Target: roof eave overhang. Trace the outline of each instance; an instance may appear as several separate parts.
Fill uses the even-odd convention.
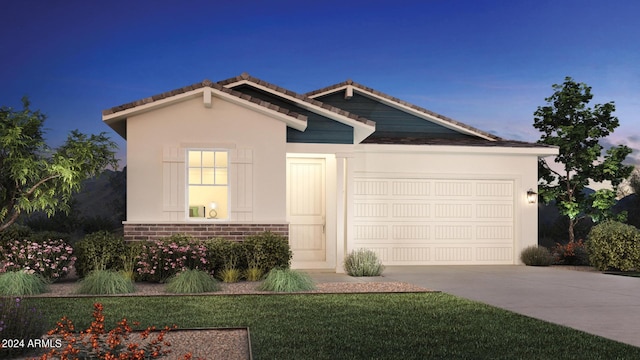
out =
[[[291,116],[265,106],[238,97],[210,87],[203,87],[166,98],[154,101],[110,114],[103,113],[102,120],[122,137],[126,139],[126,122],[128,118],[177,103],[199,97],[203,97],[203,103],[205,107],[211,107],[211,98],[216,97],[224,100],[255,111],[284,122],[287,126],[303,132],[307,126],[306,117],[302,116],[296,117]]]
[[[444,153],[467,154],[484,154],[511,155],[515,156],[524,155],[530,156],[532,155],[540,157],[554,156],[559,154],[559,148],[550,146],[540,147],[533,146],[528,147],[492,146],[475,146],[453,145],[418,145],[396,144],[358,144],[356,150],[366,151],[368,153],[402,152],[413,153]]]
[[[299,107],[331,119],[346,125],[351,126],[354,130],[354,136],[353,140],[354,144],[358,144],[375,132],[375,122],[371,121],[367,123],[360,122],[332,111],[313,104],[309,102],[301,100],[293,96],[279,92],[270,88],[247,79],[245,79],[224,85],[225,87],[230,88],[237,86],[246,84],[279,97],[295,103]]]
[[[356,92],[364,96],[366,96],[389,106],[426,120],[430,121],[442,126],[464,134],[481,138],[490,141],[496,141],[496,139],[481,132],[477,132],[462,126],[452,123],[446,121],[430,114],[418,110],[376,94],[362,89],[356,86],[349,84],[344,85],[326,91],[311,95],[308,96],[315,99],[315,98],[342,91]]]

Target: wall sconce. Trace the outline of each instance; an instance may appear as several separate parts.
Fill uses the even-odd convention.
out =
[[[530,204],[536,203],[538,194],[530,188],[527,192],[527,199]]]
[[[210,205],[209,218],[213,219],[217,217],[217,212],[215,209],[217,208],[217,204],[215,202],[211,202]]]

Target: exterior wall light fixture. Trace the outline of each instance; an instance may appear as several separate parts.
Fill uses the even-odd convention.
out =
[[[537,195],[538,195],[534,190],[530,188],[527,192],[527,199],[530,204],[536,203],[537,199]]]

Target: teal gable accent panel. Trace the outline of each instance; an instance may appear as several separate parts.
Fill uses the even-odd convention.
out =
[[[372,120],[376,122],[376,130],[370,137],[383,136],[399,137],[408,136],[418,136],[422,138],[445,138],[466,139],[474,137],[456,131],[422,118],[415,116],[382,103],[378,101],[354,92],[353,98],[347,99],[344,98],[344,91],[340,91],[325,96],[314,98],[324,103],[329,104],[365,118]]]
[[[249,85],[239,85],[232,89],[265,101],[283,108],[290,110],[307,117],[307,127],[305,131],[300,131],[291,128],[287,128],[287,142],[292,143],[322,143],[353,144],[353,128],[350,126],[299,107],[294,103],[277,96],[253,87]]]

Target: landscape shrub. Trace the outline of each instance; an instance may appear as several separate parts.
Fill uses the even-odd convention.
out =
[[[351,251],[345,258],[344,265],[344,270],[351,276],[359,277],[376,276],[380,276],[384,269],[384,267],[374,251],[367,249],[359,249]]]
[[[62,240],[48,240],[41,242],[37,242],[21,240],[12,240],[7,243],[4,248],[4,262],[0,268],[0,273],[9,271],[32,270],[36,273],[41,275],[49,281],[55,281],[65,277],[68,273],[76,258],[73,254],[73,248]]]
[[[122,270],[124,266],[122,256],[125,253],[126,245],[123,237],[104,231],[100,231],[88,235],[82,240],[77,242],[75,246],[75,254],[77,258],[75,265],[76,273],[79,277],[83,277],[90,272],[96,270],[105,270],[109,269],[116,270]]]
[[[134,323],[130,325],[126,318],[118,322],[116,327],[108,331],[105,328],[105,317],[102,304],[94,303],[93,320],[89,328],[84,331],[77,332],[71,319],[64,317],[58,322],[55,329],[51,330],[46,334],[62,338],[62,344],[58,348],[54,348],[40,358],[41,360],[56,359],[95,359],[102,360],[125,359],[146,359],[166,357],[170,351],[164,347],[171,347],[170,343],[164,340],[165,334],[172,329],[177,329],[176,324],[171,327],[166,326],[152,338],[151,333],[155,331],[155,327],[149,327],[140,334],[140,342],[134,342],[131,336],[132,325],[136,326],[140,323]],[[182,360],[192,359],[191,353],[187,353],[177,358]]]
[[[193,269],[187,269],[176,274],[167,281],[166,290],[171,293],[198,293],[219,291],[220,287],[217,281],[205,271]]]
[[[144,280],[161,282],[185,269],[201,269],[209,272],[211,271],[207,257],[207,248],[201,241],[185,235],[175,235],[161,240],[147,241],[140,243],[140,253],[137,257],[136,267],[137,265],[136,273]]]
[[[104,231],[108,232],[112,232],[120,226],[112,219],[108,217],[99,215],[94,216],[86,217],[82,217],[81,222],[83,232],[88,234],[93,233]]]
[[[540,246],[533,245],[535,246],[530,246],[522,250],[521,255],[521,260],[525,265],[532,266],[548,266],[552,264],[554,260],[553,256],[547,248]]]
[[[132,280],[128,278],[123,274],[119,272],[111,270],[94,270],[87,274],[79,283],[76,293],[81,294],[101,295],[110,294],[125,294],[134,292],[135,288]]]
[[[292,255],[288,241],[286,237],[268,231],[260,234],[248,237],[242,243],[244,247],[247,260],[248,267],[257,267],[262,268],[264,272],[268,272],[274,268],[289,268]]]
[[[32,233],[31,229],[29,227],[15,223],[4,230],[0,232],[0,248],[5,248],[7,245],[15,240],[30,240]],[[0,252],[0,260],[2,260],[3,252]]]
[[[45,242],[50,239],[54,239],[61,240],[68,244],[72,244],[71,241],[71,237],[70,233],[61,232],[55,231],[37,231],[32,233],[29,238],[32,242],[36,242],[40,243]]]
[[[593,227],[588,237],[586,245],[587,251],[591,265],[601,271],[610,270],[630,271],[631,270],[640,270],[640,231],[633,226],[613,221],[606,221]]]
[[[29,307],[24,304],[19,297],[0,297],[0,339],[13,342],[10,347],[0,347],[0,358],[12,358],[24,354],[30,350],[27,345],[28,339],[39,339],[46,331],[46,321],[40,311],[34,307]],[[22,342],[15,345],[15,341]]]
[[[298,271],[290,269],[281,269],[275,268],[268,273],[263,283],[258,288],[258,290],[266,291],[281,292],[309,291],[315,289],[315,285],[313,280],[308,274]]]
[[[33,270],[27,271],[23,270],[21,271],[11,271],[0,274],[0,296],[15,296],[34,295],[43,293],[47,291],[47,281],[40,275],[33,272]]]
[[[556,244],[551,251],[554,257],[554,263],[560,265],[576,265],[578,266],[589,265],[589,261],[587,251],[583,240],[576,241],[570,241],[569,243],[565,244],[556,243]]]
[[[214,238],[204,242],[207,252],[207,258],[209,262],[210,269],[216,276],[220,278],[219,274],[225,269],[233,268],[236,269],[245,269],[247,266],[245,248],[243,243],[236,242],[221,238]]]

